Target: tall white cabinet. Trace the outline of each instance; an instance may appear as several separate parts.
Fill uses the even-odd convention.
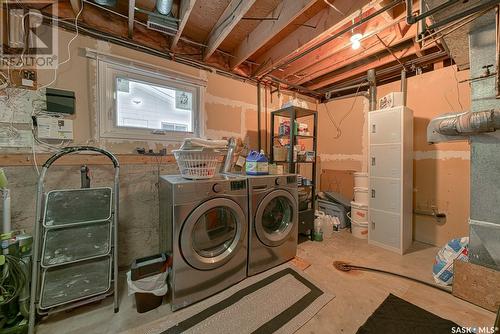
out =
[[[369,209],[369,243],[403,254],[411,246],[412,240],[413,162],[413,111],[406,107],[397,107],[388,109],[378,110],[369,112],[369,155],[368,159],[369,171],[369,194],[370,198]]]

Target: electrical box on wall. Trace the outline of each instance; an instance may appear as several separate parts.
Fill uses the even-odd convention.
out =
[[[75,93],[71,91],[62,90],[58,89],[48,88],[46,90],[46,94],[47,112],[59,113],[70,114],[74,114],[75,110]]]
[[[73,121],[66,119],[51,117],[37,117],[37,137],[40,139],[68,140],[73,140]]]

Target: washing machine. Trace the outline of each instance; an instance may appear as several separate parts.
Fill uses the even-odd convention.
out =
[[[172,254],[172,265],[169,276],[172,310],[176,310],[194,303],[223,290],[246,278],[248,245],[248,196],[246,179],[235,176],[218,176],[208,180],[188,180],[177,175],[173,176],[161,176],[159,188],[160,214],[160,251]]]
[[[297,180],[295,174],[251,176],[247,178],[249,198],[249,237],[248,268],[247,272],[249,276],[265,271],[294,258],[296,254],[298,238],[298,197]]]

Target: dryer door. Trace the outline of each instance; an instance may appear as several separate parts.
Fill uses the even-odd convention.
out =
[[[278,246],[285,242],[292,231],[294,224],[297,224],[298,215],[297,208],[297,201],[288,191],[282,190],[274,190],[265,196],[259,204],[256,213],[254,223],[256,233],[261,242],[270,247]]]
[[[215,198],[205,202],[192,211],[184,223],[182,228],[179,248],[184,258],[192,267],[202,270],[210,270],[219,267],[231,259],[231,258],[240,248],[244,242],[246,237],[247,221],[246,216],[241,208],[235,201],[225,198]]]

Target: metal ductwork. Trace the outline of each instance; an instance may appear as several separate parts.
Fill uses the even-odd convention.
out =
[[[469,112],[455,113],[442,115],[432,120],[428,126],[427,131],[427,139],[429,143],[436,143],[445,141],[462,140],[467,139],[463,137],[482,133],[493,132],[500,128],[500,108],[476,112]]]
[[[500,200],[500,153],[500,131],[494,131],[500,128],[500,101],[497,96],[495,75],[484,76],[484,69],[496,64],[498,72],[497,29],[498,21],[497,14],[493,9],[470,24],[467,37],[470,63],[471,111],[454,114],[448,114],[437,117],[430,122],[427,131],[428,141],[432,143],[453,140],[468,139],[471,145],[470,162],[471,167],[470,180],[470,202],[469,239],[469,261],[476,264],[495,269],[500,271],[500,208],[498,204]]]
[[[147,26],[149,29],[157,31],[168,34],[175,34],[178,29],[178,24],[179,20],[172,15],[173,0],[157,0],[156,5],[156,11],[152,12],[142,9],[136,8],[137,11],[148,15]]]
[[[156,4],[156,8],[159,13],[163,15],[171,15],[173,0],[157,0]]]

